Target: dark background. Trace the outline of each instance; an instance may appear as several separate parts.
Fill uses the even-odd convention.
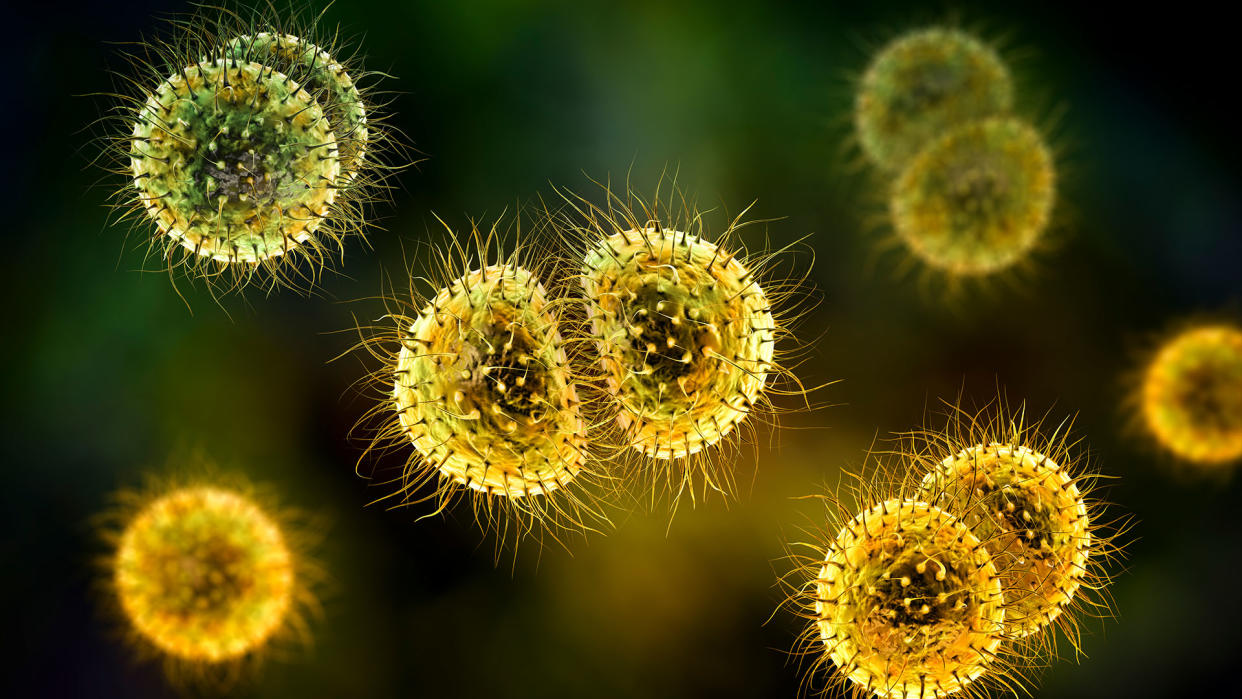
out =
[[[323,297],[251,294],[216,307],[202,287],[182,284],[192,315],[159,271],[142,273],[144,249],[105,222],[107,187],[89,189],[101,173],[86,166],[96,147],[83,129],[106,104],[76,95],[109,89],[108,68],[122,67],[108,41],[128,41],[158,29],[156,15],[185,6],[146,0],[130,3],[21,3],[9,20],[3,71],[3,192],[9,201],[0,288],[5,304],[2,514],[7,696],[170,696],[158,663],[134,663],[92,588],[100,545],[89,518],[187,444],[279,491],[286,502],[332,521],[317,557],[329,574],[313,648],[269,665],[238,692],[262,696],[703,696],[792,697],[799,677],[784,655],[799,624],[784,614],[764,623],[780,598],[774,582],[782,539],[815,508],[789,499],[836,483],[841,467],[858,465],[874,436],[914,428],[940,396],[988,400],[1000,385],[1039,412],[1074,414],[1095,468],[1119,478],[1110,497],[1138,517],[1127,571],[1114,586],[1119,619],[1088,623],[1082,662],[1062,661],[1041,676],[1040,696],[1165,696],[1203,692],[1234,683],[1242,600],[1235,588],[1241,526],[1238,479],[1188,476],[1172,468],[1126,429],[1125,376],[1150,340],[1189,315],[1233,309],[1242,294],[1235,24],[1182,3],[1159,13],[1018,3],[1004,10],[956,4],[952,13],[887,2],[868,7],[744,2],[337,2],[326,17],[364,35],[369,67],[398,75],[395,122],[430,159],[404,174],[370,250],[352,241],[341,274],[326,278]],[[649,192],[662,169],[679,166],[682,187],[734,212],[752,200],[777,244],[814,232],[814,278],[824,300],[802,327],[816,342],[802,375],[811,383],[842,378],[822,396],[838,406],[788,418],[777,447],[759,446],[757,476],[737,503],[707,502],[676,517],[636,514],[572,551],[524,549],[514,569],[493,566],[491,540],[479,536],[466,510],[414,524],[418,511],[363,506],[382,491],[353,474],[359,448],[345,434],[367,403],[347,388],[363,371],[357,361],[326,362],[347,347],[353,299],[377,292],[380,273],[401,274],[403,243],[435,238],[433,210],[456,227],[549,192],[549,182],[590,192],[583,175],[621,177],[633,165],[633,180]],[[869,48],[900,30],[952,16],[1013,48],[1021,113],[1048,127],[1063,154],[1062,211],[1054,246],[1009,283],[971,290],[953,300],[897,271],[903,256],[876,254],[875,193],[840,157],[851,101],[849,77],[864,67]]]

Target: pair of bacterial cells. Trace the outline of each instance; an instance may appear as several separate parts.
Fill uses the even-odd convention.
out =
[[[749,252],[741,240],[742,215],[715,229],[679,192],[650,199],[604,187],[599,202],[563,190],[535,227],[549,240],[511,244],[497,226],[472,227],[431,252],[433,270],[408,276],[409,289],[384,291],[381,320],[358,327],[360,353],[372,359],[373,406],[358,424],[369,442],[360,462],[396,452],[404,463],[383,500],[400,505],[429,502],[435,514],[466,498],[480,523],[502,542],[604,531],[612,509],[648,497],[670,503],[735,492],[737,449],[779,415],[773,397],[809,394],[790,368],[796,321],[809,307],[808,277],[780,267],[786,250]],[[830,507],[789,578],[790,602],[808,622],[799,647],[815,668],[835,666],[828,686],[881,697],[969,696],[1022,685],[1026,659],[1054,650],[1059,636],[1077,648],[1081,612],[1109,613],[1107,567],[1128,520],[1105,521],[1103,504],[1064,423],[1049,433],[998,405],[992,412],[952,412],[946,428],[907,434],[875,473],[825,499]],[[176,39],[143,44],[132,54],[109,154],[126,183],[116,202],[123,215],[153,226],[152,245],[170,265],[231,290],[251,283],[311,289],[351,234],[364,232],[371,204],[384,195],[405,151],[400,133],[387,124],[374,73],[364,69],[349,42],[311,22],[288,21],[205,7],[196,15],[175,20]],[[1018,265],[1045,236],[1057,194],[1055,158],[1037,129],[1013,115],[1013,78],[994,48],[957,29],[933,28],[908,33],[880,50],[860,80],[854,117],[857,141],[864,155],[890,184],[888,208],[896,234],[916,257],[953,277],[983,277]],[[307,529],[254,487],[208,478],[126,494],[109,533],[108,593],[137,646],[165,659],[171,674],[232,674],[287,637],[305,637],[316,567],[307,558]],[[1137,424],[1178,461],[1210,466],[1242,460],[1242,329],[1223,322],[1192,327],[1154,351],[1135,390]]]
[[[826,526],[817,523],[806,540],[789,545],[795,569],[782,580],[790,594],[786,602],[807,622],[796,651],[812,665],[804,684],[811,688],[824,681],[822,670],[832,668],[822,689],[840,688],[853,696],[912,698],[987,695],[992,688],[1016,692],[1024,686],[1023,673],[1042,652],[1054,651],[1058,634],[1079,648],[1079,616],[1109,613],[1107,563],[1121,553],[1115,538],[1129,527],[1128,519],[1106,521],[1104,502],[1093,495],[1099,477],[1087,471],[1064,422],[1048,434],[1024,421],[1023,410],[1011,415],[999,402],[972,415],[955,406],[944,428],[903,435],[900,448],[876,457],[875,472],[827,497]]]
[[[762,420],[775,416],[771,394],[806,392],[783,362],[800,301],[809,298],[804,281],[772,274],[780,252],[748,254],[737,236],[746,223],[739,217],[715,233],[695,208],[674,208],[679,192],[647,201],[632,192],[615,193],[604,187],[600,203],[563,191],[564,206],[544,216],[540,228],[551,231],[554,245],[534,248],[520,240],[510,249],[497,226],[449,235],[451,245],[432,254],[437,277],[411,277],[409,289],[387,293],[382,323],[361,327],[357,348],[380,364],[370,376],[375,405],[359,424],[372,445],[363,456],[404,450],[408,456],[389,498],[399,505],[434,500],[438,512],[460,497],[469,497],[481,523],[519,540],[528,534],[553,536],[596,530],[610,524],[604,506],[645,495],[668,500],[674,509],[682,497],[735,494],[732,454]]]
[[[400,135],[388,126],[374,86],[379,74],[365,70],[354,56],[357,49],[321,29],[316,21],[279,21],[271,17],[249,19],[225,8],[203,8],[199,13],[171,20],[174,36],[166,41],[141,43],[126,56],[132,73],[119,76],[129,92],[113,95],[120,103],[110,119],[120,122],[107,150],[112,170],[130,181],[117,200],[118,216],[154,224],[151,245],[172,270],[182,267],[192,276],[205,278],[226,290],[252,283],[312,288],[321,269],[332,262],[349,234],[364,231],[369,205],[386,191],[389,174],[401,168],[387,163],[389,156],[402,154]]]
[[[1056,198],[1056,163],[1045,139],[1033,125],[1013,114],[1014,90],[1012,74],[995,49],[970,34],[954,28],[934,27],[903,34],[880,49],[857,83],[854,118],[855,138],[864,157],[887,184],[887,206],[889,223],[901,245],[924,265],[953,279],[982,279],[1020,263],[1040,244],[1051,220]]]

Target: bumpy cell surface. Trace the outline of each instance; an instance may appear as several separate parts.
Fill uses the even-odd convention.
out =
[[[339,165],[336,138],[319,105],[297,82],[261,63],[221,59],[187,66],[167,78],[151,95],[135,121],[130,150],[133,181],[146,212],[163,233],[198,255],[226,262],[256,262],[276,257],[305,242],[329,213],[335,197]]]
[[[1055,172],[1053,159],[1040,135],[1028,125],[1011,117],[982,120],[948,131],[913,159],[892,187],[890,206],[895,232],[913,254],[932,267],[956,275],[973,276],[993,273],[1011,266],[1023,259],[1046,232],[1055,198]]]
[[[1208,325],[1189,329],[1165,343],[1150,362],[1143,377],[1140,400],[1143,419],[1149,431],[1161,445],[1179,459],[1206,465],[1227,463],[1242,458],[1242,329],[1229,325]]]
[[[985,674],[1002,641],[1005,612],[1000,579],[988,551],[966,525],[951,514],[921,501],[892,499],[861,512],[829,542],[817,583],[816,623],[826,653],[855,688],[883,697],[944,697],[959,691]]]
[[[972,446],[945,460],[923,479],[919,496],[960,517],[985,544],[1003,575],[1007,624],[1013,636],[1022,637],[1037,632],[1057,618],[1073,600],[1086,574],[1093,542],[1088,511],[1082,494],[1066,471],[1044,455],[1024,447],[998,444]]]
[[[472,271],[439,292],[410,325],[397,360],[394,399],[401,425],[426,464],[436,467],[444,477],[479,491],[515,498],[548,493],[564,487],[582,470],[586,437],[577,392],[571,378],[563,340],[544,288],[530,272],[512,265],[495,265]]]
[[[773,362],[775,325],[768,301],[755,276],[735,254],[697,236],[678,231],[649,229],[619,232],[597,242],[584,257],[582,281],[590,317],[590,331],[598,349],[607,387],[617,404],[617,420],[629,445],[651,458],[674,459],[692,455],[720,441],[742,423],[761,398]]]
[[[887,170],[898,171],[926,145],[950,129],[972,121],[1007,112],[1012,104],[1012,85],[1008,69],[993,50],[975,38],[957,30],[934,28],[903,35],[880,50],[864,74],[856,98],[856,129],[863,151],[874,163]]]
[[[235,492],[213,488],[200,487],[178,490],[156,500],[139,512],[124,530],[115,557],[114,582],[125,614],[138,633],[160,650],[182,660],[216,662],[237,658],[263,645],[282,624],[289,609],[294,585],[294,570],[290,552],[278,526],[252,502]]]

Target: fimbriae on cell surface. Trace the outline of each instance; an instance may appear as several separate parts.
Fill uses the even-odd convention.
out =
[[[120,105],[102,123],[116,129],[108,138],[111,169],[129,179],[113,199],[119,213],[139,228],[150,226],[152,249],[172,268],[183,267],[192,276],[210,279],[213,289],[231,290],[251,282],[308,289],[314,285],[322,269],[341,253],[347,235],[364,231],[370,204],[387,189],[387,178],[396,168],[387,162],[402,154],[399,135],[385,123],[382,106],[374,100],[373,75],[341,54],[356,51],[322,29],[315,20],[203,7],[193,14],[175,17],[161,37],[142,43],[125,55],[129,66],[119,74],[126,90],[117,96]]]
[[[603,385],[615,430],[607,441],[618,447],[622,460],[636,456],[671,493],[692,492],[698,475],[704,488],[730,493],[734,490],[732,468],[720,451],[734,445],[730,438],[753,428],[756,420],[774,415],[770,396],[781,393],[805,393],[784,364],[781,344],[790,339],[789,325],[800,311],[795,304],[806,299],[804,275],[783,277],[773,269],[778,253],[748,254],[737,233],[747,224],[740,216],[714,234],[705,223],[705,217],[676,193],[647,202],[631,192],[621,195],[606,189],[602,205],[566,192],[567,212],[554,220],[577,262],[585,315],[581,329],[594,346],[596,379]]]
[[[540,255],[517,244],[507,253],[502,234],[494,227],[486,232],[474,227],[461,244],[454,238],[447,248],[432,253],[430,261],[434,281],[427,290],[420,289],[412,274],[409,291],[389,295],[383,324],[363,328],[362,346],[384,362],[372,378],[379,401],[361,424],[376,425],[368,452],[378,454],[393,448],[410,450],[398,490],[388,496],[403,504],[431,499],[440,511],[461,495],[469,497],[481,524],[502,531],[498,543],[532,533],[553,535],[595,529],[607,523],[593,492],[605,479],[593,455],[573,362],[576,353],[560,332],[564,303],[555,289],[546,287],[539,272]]]

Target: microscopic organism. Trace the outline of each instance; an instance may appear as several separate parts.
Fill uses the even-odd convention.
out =
[[[251,282],[307,288],[343,248],[345,236],[364,231],[368,206],[386,189],[385,180],[395,168],[385,163],[386,154],[401,151],[399,135],[376,112],[372,87],[360,88],[356,80],[374,75],[338,58],[345,49],[311,22],[263,17],[245,19],[229,9],[203,6],[198,12],[170,22],[172,36],[144,44],[127,58],[132,68],[120,77],[130,91],[105,123],[116,123],[120,132],[111,138],[112,169],[129,180],[115,198],[122,216],[154,226],[151,242],[168,264],[215,283],[212,288],[235,289]]]
[[[452,253],[435,253],[433,265],[444,277],[428,295],[417,290],[412,276],[409,294],[389,299],[389,325],[373,328],[362,344],[386,364],[373,378],[385,397],[366,420],[378,419],[381,425],[373,441],[373,451],[400,444],[413,449],[396,495],[404,502],[432,498],[444,509],[456,497],[469,492],[479,519],[504,531],[513,523],[517,539],[531,531],[557,533],[592,528],[605,520],[594,504],[590,486],[597,477],[571,354],[560,328],[564,303],[546,289],[534,268],[525,261],[521,247],[505,255],[495,227],[485,236],[475,227],[473,253],[454,241]],[[428,483],[432,486],[430,496],[422,491]]]
[[[698,236],[681,231],[648,228],[616,232],[599,242],[585,256],[582,276],[584,293],[592,307],[591,332],[597,339],[609,388],[621,404],[617,419],[635,449],[653,458],[672,459],[689,456],[720,441],[745,418],[762,393],[774,358],[775,326],[763,288],[751,282],[752,274],[735,255]]]
[[[302,609],[313,602],[308,589],[314,571],[301,554],[306,537],[283,511],[260,504],[252,490],[206,482],[154,488],[144,494],[124,493],[121,511],[112,513],[119,525],[107,531],[111,552],[106,561],[109,595],[138,649],[162,657],[174,680],[185,676],[223,678],[268,650],[276,639],[293,634],[305,634]]]
[[[307,241],[334,204],[339,167],[335,137],[319,106],[305,90],[259,63],[242,63],[223,58],[188,66],[159,85],[135,123],[132,145],[134,186],[148,213],[162,233],[198,255],[229,263],[257,263],[283,254]]]
[[[1053,157],[1038,132],[1022,121],[1009,117],[997,117],[969,123],[949,130],[929,144],[912,159],[891,187],[890,216],[899,240],[921,261],[950,275],[976,277],[1007,269],[1024,259],[1042,238],[1049,224],[1056,194],[1056,175]]]
[[[1104,503],[1093,495],[1099,476],[1087,473],[1067,421],[1045,434],[1040,421],[1028,425],[1023,408],[1011,413],[1000,400],[973,414],[954,405],[945,428],[907,434],[905,457],[919,483],[915,496],[954,514],[980,538],[991,553],[1003,582],[1008,633],[1014,639],[1029,638],[1033,644],[1051,646],[1056,640],[1048,636],[1033,637],[1051,625],[1056,625],[1076,648],[1080,636],[1076,611],[1087,607],[1093,614],[1108,611],[1109,562],[1121,553],[1116,539],[1130,526],[1127,518],[1106,519]]]
[[[874,696],[906,699],[976,694],[989,684],[1015,681],[1002,646],[1007,640],[1002,582],[987,546],[958,517],[931,504],[898,496],[868,504],[851,516],[836,499],[830,499],[828,526],[818,540],[806,543],[811,550],[796,572],[802,581],[793,587],[790,601],[809,622],[800,642],[801,652],[814,661],[807,682],[814,682],[816,672],[831,665],[829,686],[840,686],[854,696]]]
[[[735,238],[741,218],[733,220],[723,234],[709,235],[700,214],[687,205],[678,213],[661,213],[659,197],[649,205],[630,192],[625,200],[609,191],[602,208],[574,195],[565,195],[575,216],[557,220],[563,238],[572,240],[586,313],[583,329],[596,351],[598,380],[604,387],[617,432],[608,441],[655,467],[652,474],[672,494],[693,493],[696,474],[702,477],[703,488],[728,494],[734,492],[732,470],[716,467],[717,449],[750,423],[752,413],[772,412],[768,396],[774,392],[803,393],[800,385],[788,389],[773,385],[779,378],[797,382],[781,364],[776,343],[789,335],[788,310],[780,306],[796,293],[803,279],[782,279],[770,273],[771,255],[748,255]]]
[[[1242,459],[1242,328],[1229,323],[1211,323],[1190,327],[1165,342],[1154,354],[1143,373],[1138,397],[1143,425],[1159,445],[1181,461],[1204,466],[1227,464]]]
[[[1016,637],[1031,635],[1053,621],[1073,599],[1088,571],[1093,543],[1087,504],[1072,478],[1053,460],[1026,447],[994,443],[972,446],[947,459],[925,477],[920,496],[952,512],[956,512],[985,543],[995,558],[1007,561],[1006,622]]]
[[[994,50],[973,36],[956,29],[938,27],[919,30],[900,36],[880,50],[862,77],[856,94],[855,125],[858,140],[865,155],[885,171],[898,172],[927,145],[949,130],[970,122],[1007,113],[1012,105],[1012,81],[1008,69]]]

